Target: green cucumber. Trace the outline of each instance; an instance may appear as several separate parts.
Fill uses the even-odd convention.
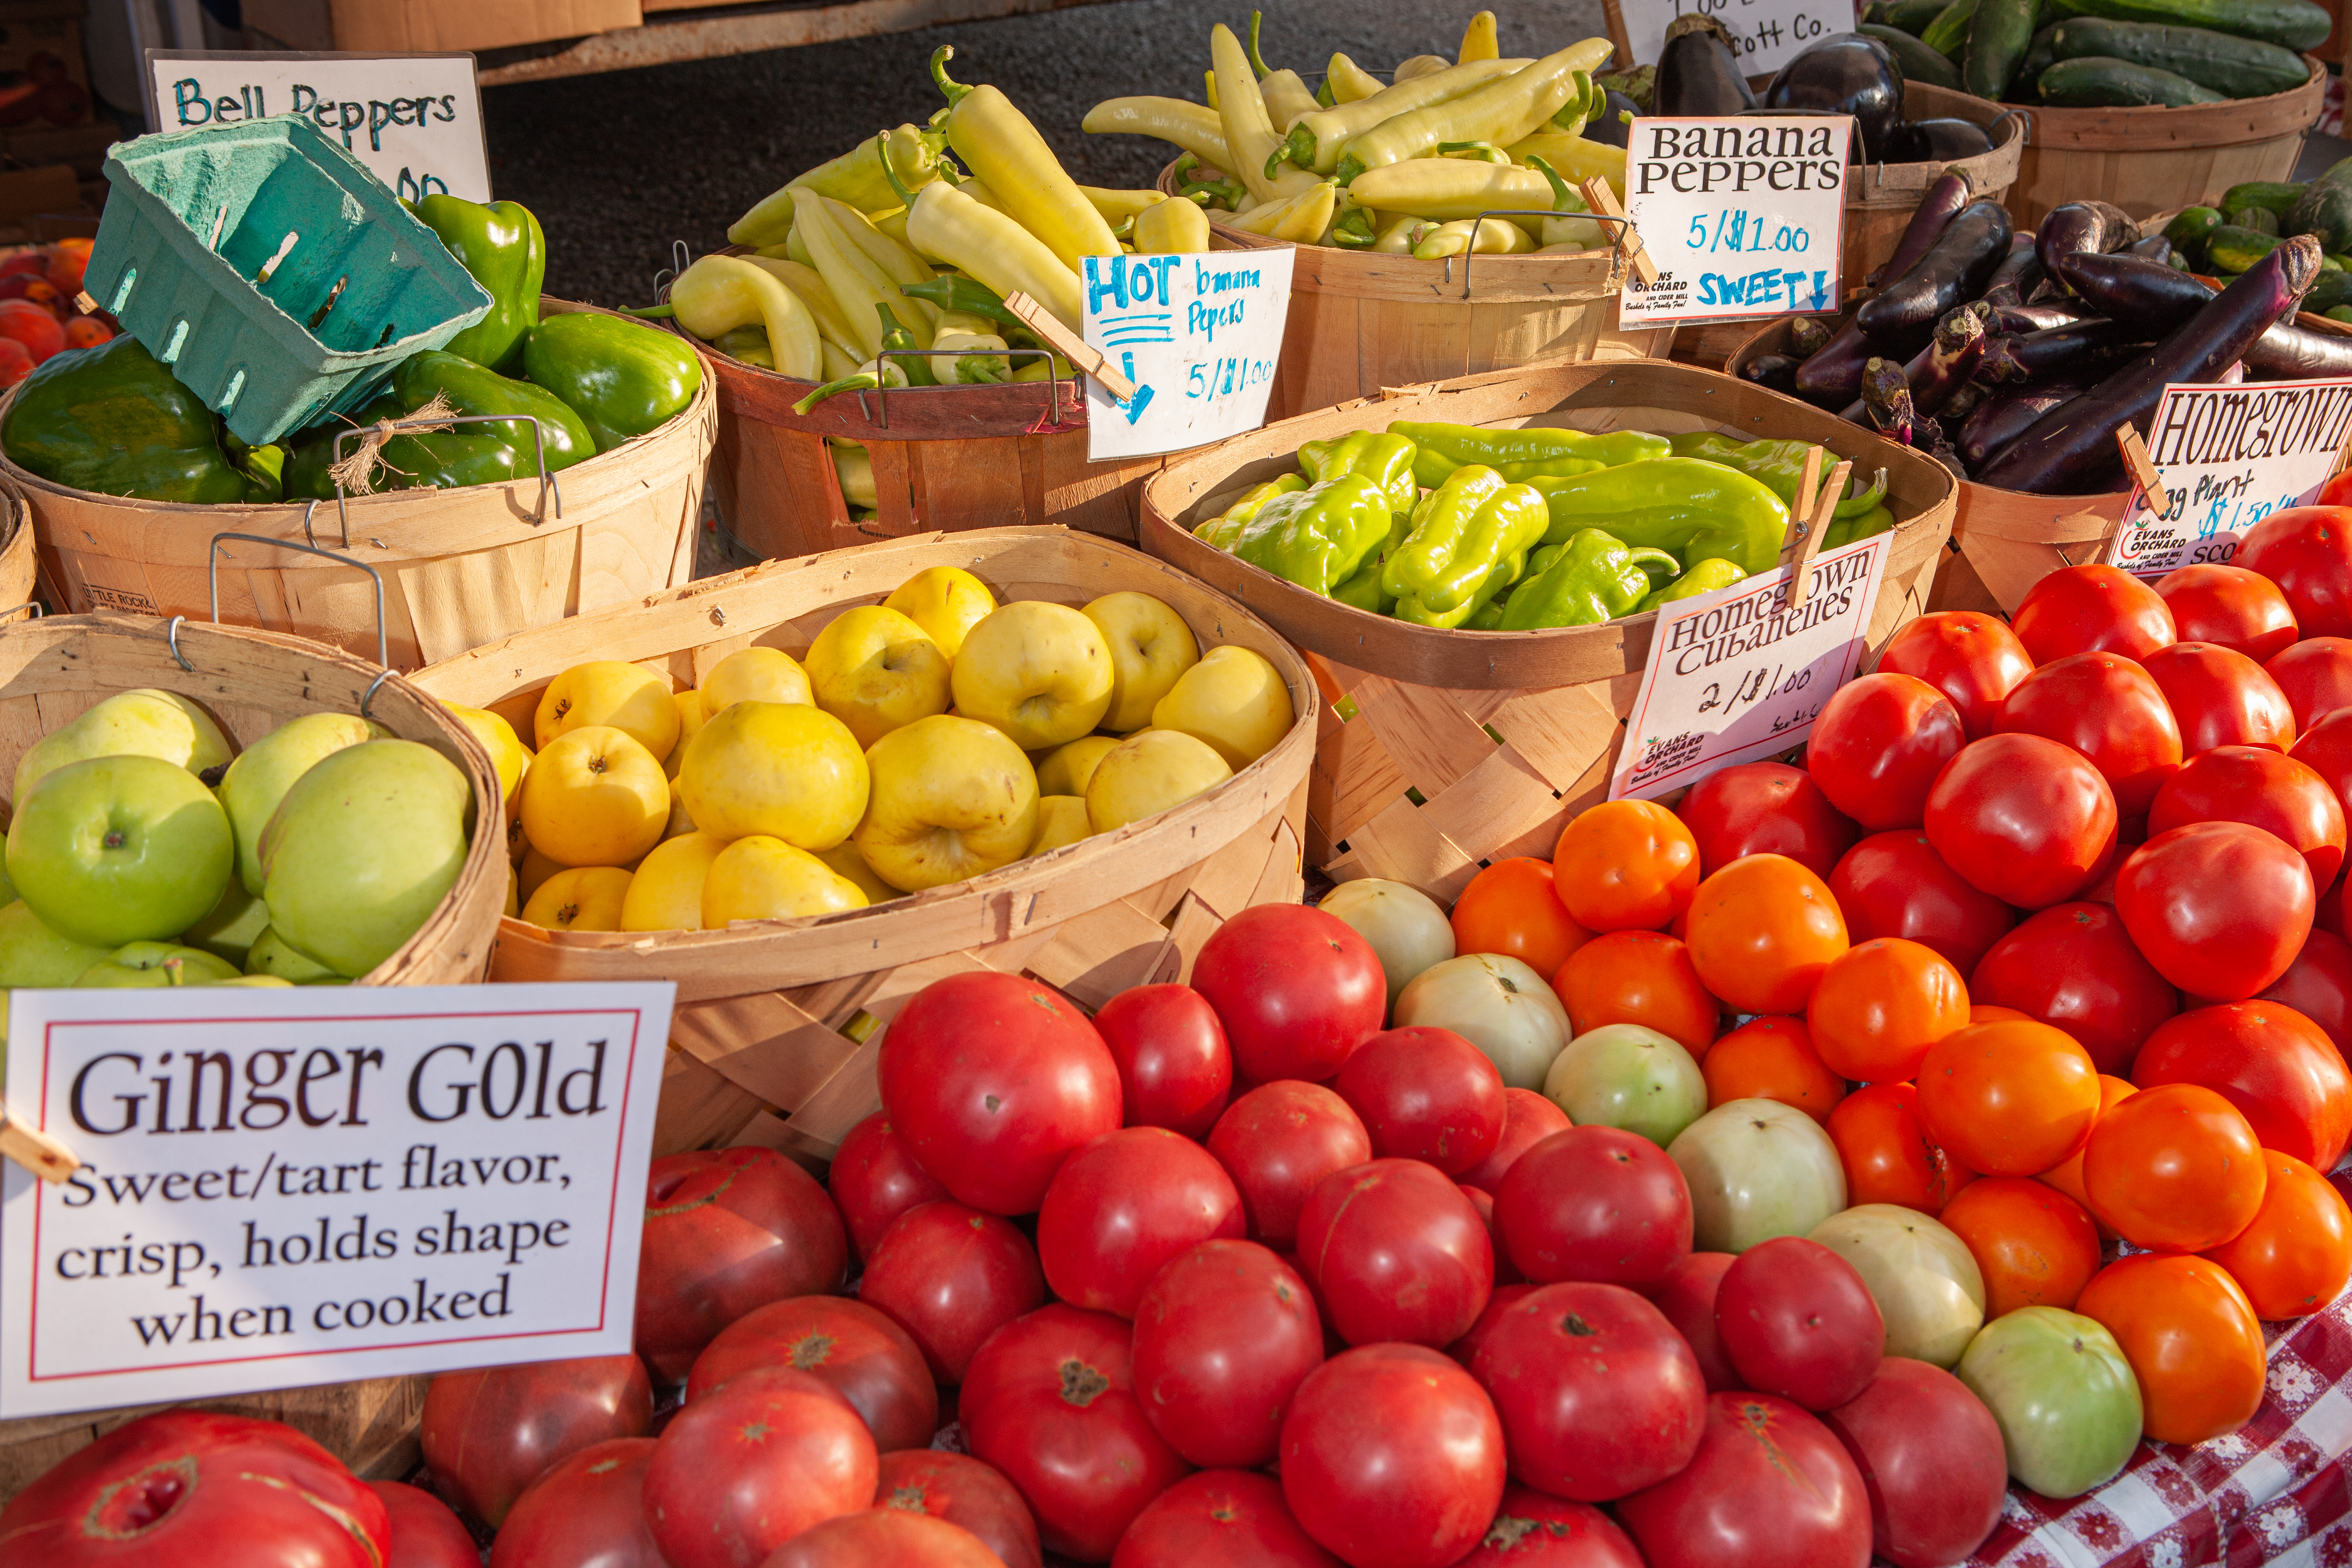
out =
[[[1921,34],[1922,40],[1955,64],[1958,64],[1965,47],[1969,29],[1979,0],[1951,0]]]
[[[2309,184],[2288,214],[2282,228],[2290,235],[2314,235],[2321,239],[2323,252],[2330,254],[2352,252],[2352,158],[2338,163]]]
[[[2352,323],[2352,306],[2336,306],[2324,312],[2327,319]]]
[[[2352,271],[2321,272],[2315,280],[2300,305],[2300,310],[2327,315],[2335,310],[2352,307]]]
[[[2091,16],[2069,18],[2056,26],[2053,41],[2057,58],[2109,58],[2176,74],[2230,98],[2257,98],[2287,91],[2305,83],[2308,73],[2301,56],[2277,46],[2200,26],[2183,26]]]
[[[2214,272],[2232,275],[2243,272],[2284,242],[2281,237],[2224,225],[2211,231],[2207,237],[2206,253]]]
[[[2315,48],[2333,32],[2334,21],[2326,8],[2308,0],[2050,0],[2053,18],[2092,17],[2208,28],[2238,37],[2257,39],[2298,52]]]
[[[2261,207],[2244,207],[2228,210],[2225,221],[2228,226],[2245,228],[2259,233],[2274,235],[2278,233],[2280,221],[2276,214]]]
[[[1946,6],[1949,0],[1885,0],[1880,8],[1879,22],[1918,37]]]
[[[2250,206],[2264,208],[2281,218],[2286,218],[2307,186],[2305,183],[2249,182],[2230,187],[2218,205],[2225,211],[2234,211]]]
[[[2322,271],[2346,271],[2343,260],[2337,257],[2323,255],[2320,266]]]
[[[1865,22],[1857,30],[1885,44],[1895,58],[1906,82],[1922,81],[1954,90],[1962,90],[1962,76],[1948,58],[1928,47],[1918,37],[1892,26]]]
[[[2038,0],[1980,0],[1966,37],[1961,70],[1967,92],[1996,101],[2004,96],[2032,38]]]
[[[2042,28],[2033,36],[2012,79],[2008,96],[2011,101],[2039,101],[2037,83],[2039,77],[2057,58],[2053,41],[2056,28],[2054,25]]]
[[[2041,74],[2037,83],[2044,102],[2065,107],[2148,106],[2176,107],[2191,104],[2224,101],[2223,96],[2179,75],[2105,57],[2060,60]]]
[[[2206,241],[2211,231],[2222,225],[2223,216],[2218,209],[2205,206],[2191,206],[2182,210],[2172,218],[2163,231],[2163,236],[2171,245],[2175,252],[2189,263],[2192,269],[2201,270],[2206,264]]]

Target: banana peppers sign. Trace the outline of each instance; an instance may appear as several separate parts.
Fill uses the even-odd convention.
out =
[[[7,1088],[11,1110],[68,1145],[83,1164],[67,1182],[47,1185],[11,1164],[0,1187],[0,1415],[15,1417],[476,1366],[626,1352],[630,1345],[645,1179],[674,986],[642,984],[404,988],[16,991],[11,998]]]

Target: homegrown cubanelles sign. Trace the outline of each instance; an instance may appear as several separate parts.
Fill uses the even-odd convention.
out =
[[[1721,22],[1732,35],[1739,69],[1748,77],[1773,73],[1809,46],[1834,34],[1853,31],[1856,8],[1839,0],[1620,0],[1632,59],[1612,65],[1611,69],[1631,69],[1634,65],[1656,65],[1661,56],[1667,26],[1681,16],[1696,13]]]
[[[1161,454],[1208,444],[1263,426],[1286,321],[1295,252],[1287,247],[1276,249],[1084,258],[1081,279],[1084,314],[1081,335],[1138,387],[1127,404],[1117,403],[1091,378],[1087,384],[1089,459],[1100,460]]]
[[[1610,799],[1652,798],[1691,784],[1725,767],[1777,755],[1799,745],[1830,696],[1856,672],[1894,538],[1889,531],[1815,556],[1806,600],[1793,610],[1789,605],[1793,573],[1789,566],[1713,592],[1661,605],[1626,736],[1612,774]]]
[[[2228,563],[2245,532],[2274,510],[2310,502],[2334,471],[2352,418],[2352,380],[2320,380],[2228,385],[2179,384],[2168,386],[2151,420],[2145,442],[2170,503],[2161,513],[2153,509],[2141,488],[2135,485],[2120,526],[2108,545],[2106,561],[2137,575],[2155,579],[2182,565]]]
[[[474,58],[470,54],[373,55],[150,50],[146,51],[150,126],[168,133],[290,113],[305,114],[404,200],[441,193],[485,204],[492,199]]]
[[[1854,124],[1851,116],[1758,116],[1724,119],[1635,118],[1630,127],[1624,195],[1628,215],[1658,268],[1654,283],[1629,272],[1621,297],[1620,327],[1835,311],[1839,305],[1846,159]]]
[[[645,1184],[674,985],[660,984],[325,989],[19,990],[12,995],[6,1091],[11,1110],[65,1143],[84,1163],[67,1183],[50,1185],[11,1163],[0,1186],[0,1415],[16,1417],[467,1367],[624,1352],[630,1348]]]

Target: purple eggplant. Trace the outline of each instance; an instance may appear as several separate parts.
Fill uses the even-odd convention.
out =
[[[2250,379],[2260,381],[2342,377],[2352,374],[2352,339],[2316,331],[2286,321],[2273,325],[2246,351],[2242,360]]]
[[[1871,356],[1871,347],[1858,327],[1850,321],[1836,331],[1828,343],[1800,364],[1796,378],[1797,395],[1825,408],[1840,408],[1854,397],[1858,391],[1864,362]]]
[[[1736,115],[1758,108],[1757,100],[1738,63],[1727,28],[1713,18],[1693,15],[1680,17],[1668,25],[1654,79],[1654,110],[1658,115],[1675,117],[1717,117]]]
[[[1987,343],[1985,319],[1991,310],[1980,303],[1959,307],[1937,324],[1931,344],[1904,368],[1916,411],[1921,416],[1936,416],[1960,387],[1968,383]]]
[[[1866,162],[1886,161],[1892,156],[1885,150],[1901,122],[1906,79],[1891,48],[1879,39],[1853,33],[1842,33],[1822,37],[1783,65],[1766,89],[1760,103],[1768,110],[1853,115]]]
[[[1927,253],[1955,216],[1968,205],[1973,191],[1969,177],[1958,170],[1948,170],[1929,186],[1911,217],[1888,261],[1864,280],[1874,285],[1884,279],[1901,278]]]
[[[2109,485],[2121,469],[2113,435],[2126,420],[2145,428],[2167,384],[2208,382],[2237,363],[2267,328],[2294,308],[2318,273],[2322,253],[2317,238],[2305,235],[2287,239],[2242,274],[2151,352],[2137,356],[2084,395],[2050,411],[1985,465],[1978,479],[1988,485],[2041,494],[2084,493]]]
[[[2119,250],[2139,240],[2138,225],[2118,208],[2103,202],[2086,200],[2064,204],[2049,211],[2039,228],[2036,244],[2037,257],[2044,272],[2056,278],[2058,258],[2074,254],[2100,254]]]
[[[2140,240],[2125,247],[2118,253],[2152,259],[2169,267],[2173,252],[2172,243],[2163,234],[2158,234]]]
[[[1791,319],[1788,337],[1788,348],[1790,355],[1801,361],[1819,352],[1830,342],[1834,331],[1829,323],[1818,318],[1799,316]]]
[[[1957,449],[1972,473],[2051,410],[2085,394],[2095,383],[2088,377],[2062,376],[2041,383],[1990,390],[1960,426]]]
[[[1998,202],[1978,201],[1962,209],[1922,258],[1859,309],[1854,321],[1871,343],[1882,351],[1909,355],[1927,345],[1938,321],[1961,303],[1976,300],[2006,256],[2013,230],[2008,212]]]
[[[1932,118],[1905,123],[1895,128],[1887,137],[1883,160],[1888,163],[1952,162],[1992,152],[1992,142],[1985,129],[1970,121],[1948,118]]]
[[[2168,331],[2194,317],[2215,295],[2214,287],[2157,260],[2126,253],[2068,258],[2063,268],[2071,284],[2085,300],[2154,334]],[[2304,328],[2288,320],[2271,325],[2243,353],[2248,372],[2259,379],[2290,379],[2352,375],[2352,340]]]
[[[1972,378],[1955,392],[1939,413],[1938,418],[1956,431],[1979,407],[1989,395],[1989,389],[1981,383]]]
[[[1773,391],[1793,395],[1795,392],[1795,377],[1799,362],[1786,355],[1761,353],[1741,366],[1739,373],[1741,378]]]
[[[2036,253],[2033,234],[2013,234],[2009,253],[1996,268],[1984,291],[1983,300],[1997,305],[2021,305],[2044,279]]]
[[[1913,444],[1918,420],[1905,369],[1892,360],[1874,356],[1865,364],[1861,384],[1862,401],[1871,425],[1883,434],[1905,445]]]
[[[2031,383],[2116,356],[2110,351],[2147,341],[2147,331],[2136,323],[2120,322],[2103,317],[2091,317],[2016,337],[2004,337],[1988,348],[1977,374],[1989,384]]]
[[[1992,303],[1992,319],[1988,323],[1988,330],[1996,334],[2016,336],[2064,325],[2097,312],[2078,300],[2019,305]]]

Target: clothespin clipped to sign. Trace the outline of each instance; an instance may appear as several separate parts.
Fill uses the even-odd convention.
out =
[[[2116,440],[2126,467],[2143,491],[2150,507],[2158,514],[2169,510],[2169,498],[2139,434],[2130,422],[2126,422],[2116,431]]]
[[[1814,511],[1825,449],[1817,445],[1807,447],[1804,456],[1792,513],[1792,526],[1798,529],[1806,529]]]
[[[1024,321],[1050,349],[1059,352],[1075,368],[1097,380],[1115,401],[1124,404],[1132,399],[1138,389],[1135,384],[1109,365],[1102,353],[1066,326],[1033,297],[1017,290],[1003,300],[1007,310]]]
[[[1834,520],[1836,504],[1844,492],[1853,467],[1851,461],[1841,460],[1832,473],[1806,525],[1804,536],[1798,543],[1786,607],[1792,610],[1801,606],[1809,595],[1813,559]]]
[[[45,1182],[58,1184],[82,1167],[79,1159],[64,1145],[32,1125],[6,1113],[5,1106],[0,1106],[0,1155],[20,1165]]]
[[[1645,284],[1655,285],[1659,276],[1654,261],[1646,252],[1638,231],[1628,222],[1625,209],[1604,177],[1596,175],[1582,182],[1580,189],[1592,213],[1621,220],[1619,230],[1627,264],[1641,276]]]

